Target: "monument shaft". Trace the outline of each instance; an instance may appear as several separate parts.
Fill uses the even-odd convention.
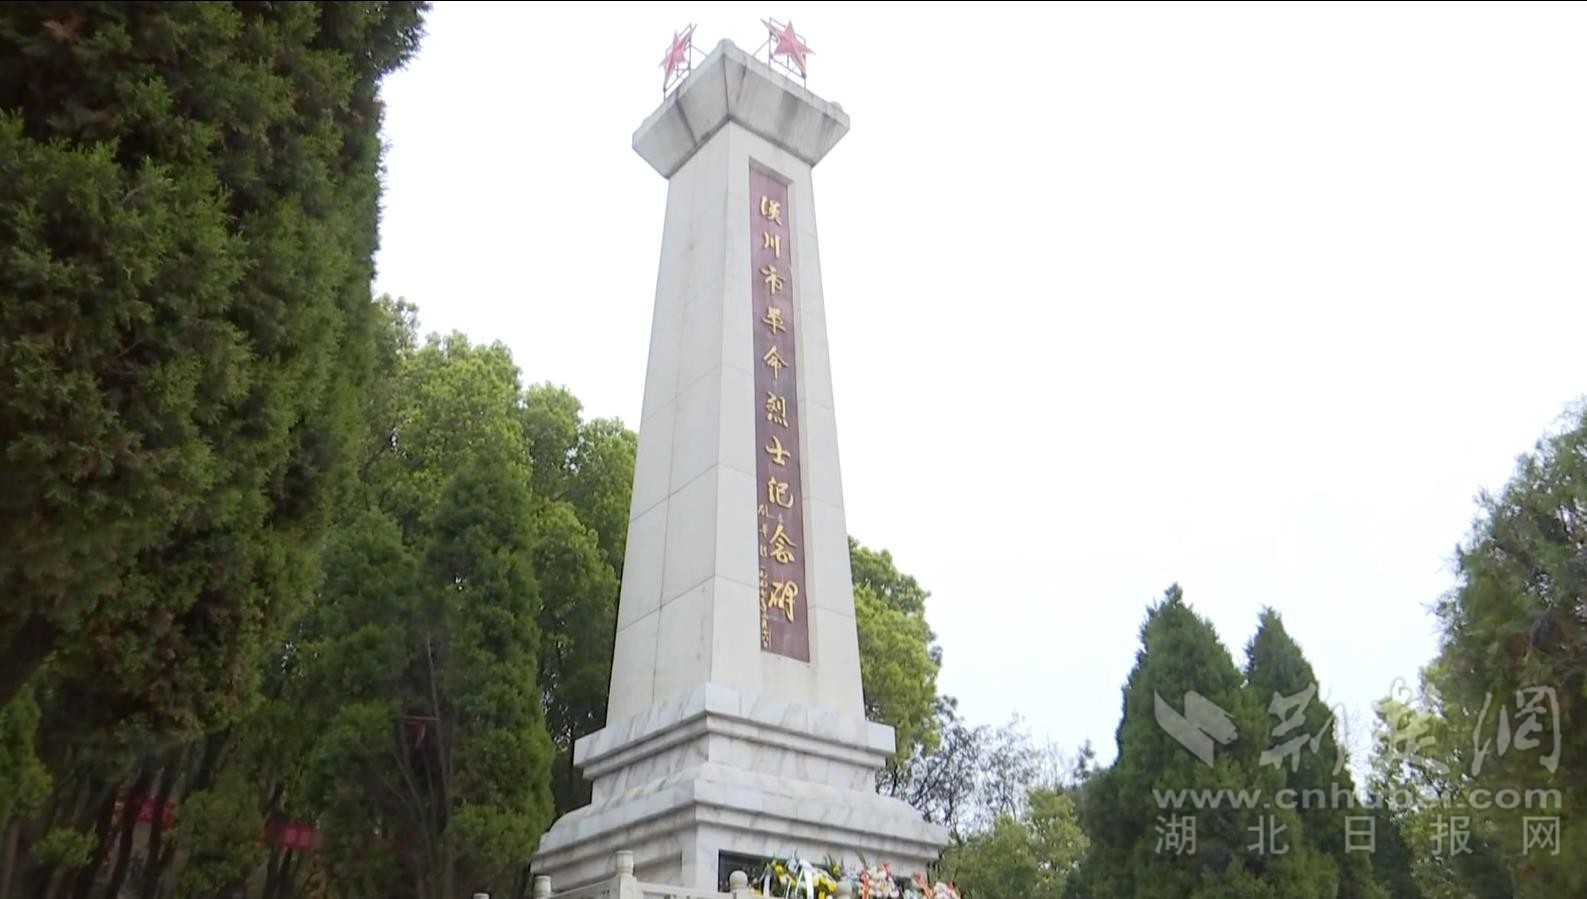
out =
[[[826,331],[811,170],[849,127],[843,113],[724,41],[634,134],[635,149],[669,181],[606,728],[575,743],[575,760],[593,783],[592,803],[561,818],[543,840],[533,866],[563,889],[604,877],[614,850],[633,850],[639,879],[697,889],[717,888],[726,856],[767,857],[795,852],[925,869],[947,838],[903,803],[876,795],[873,775],[895,748],[891,728],[865,720]]]

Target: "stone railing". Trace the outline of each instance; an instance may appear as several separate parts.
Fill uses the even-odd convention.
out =
[[[609,880],[571,891],[554,892],[549,876],[536,876],[533,886],[533,899],[750,899],[759,895],[750,887],[748,877],[743,871],[734,871],[730,878],[730,892],[724,893],[640,882],[634,875],[634,857],[631,851],[618,851],[615,858],[615,875]],[[852,889],[849,883],[840,883],[833,899],[852,899]]]

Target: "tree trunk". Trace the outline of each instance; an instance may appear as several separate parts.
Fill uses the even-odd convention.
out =
[[[267,820],[266,832],[270,836],[272,843],[265,867],[266,876],[260,899],[275,899],[279,886],[280,869],[284,866],[283,851],[273,832],[273,828]]]
[[[305,851],[273,849],[271,857],[267,865],[267,882],[260,899],[290,899],[299,892],[296,880],[303,866]]]
[[[171,796],[186,759],[186,749],[174,753],[164,764],[160,777],[160,787],[155,799],[147,846],[146,862],[140,899],[157,899],[159,883],[169,859],[169,853],[163,852],[165,807]]]
[[[133,803],[146,795],[151,782],[153,773],[151,764],[146,760],[129,792],[127,801],[124,805],[120,829],[120,839],[115,866],[105,892],[106,899],[119,899],[120,893],[125,881],[130,861],[138,815]]]
[[[12,636],[4,652],[0,654],[0,709],[5,707],[52,651],[57,635],[56,628],[44,617],[36,613],[29,616]]]
[[[203,747],[196,773],[185,783],[179,804],[183,804],[196,792],[207,789],[211,786],[224,746],[231,732],[229,728],[224,730],[208,733],[203,740]]]
[[[21,827],[21,816],[14,816],[6,830],[3,853],[0,858],[0,883],[0,899],[10,899],[17,849]]]
[[[302,892],[307,880],[307,876],[304,872],[308,865],[307,860],[308,852],[297,852],[292,854],[288,873],[284,881],[285,891],[279,899],[294,899]]]

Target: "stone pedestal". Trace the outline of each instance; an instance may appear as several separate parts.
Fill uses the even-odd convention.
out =
[[[826,333],[811,170],[849,129],[844,112],[724,41],[637,130],[633,146],[669,183],[606,728],[576,742],[574,759],[594,785],[592,803],[559,819],[544,838],[532,865],[562,890],[607,878],[614,851],[632,850],[637,879],[695,889],[716,889],[722,854],[846,859],[924,871],[948,839],[906,804],[876,794],[873,776],[896,747],[892,729],[865,720]]]

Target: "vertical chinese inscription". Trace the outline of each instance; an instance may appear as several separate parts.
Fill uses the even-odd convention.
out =
[[[758,491],[757,524],[759,575],[760,641],[763,650],[805,661],[810,659],[806,578],[803,498],[797,398],[796,348],[792,274],[792,241],[786,186],[766,173],[750,169],[751,287],[754,340],[756,447]]]

